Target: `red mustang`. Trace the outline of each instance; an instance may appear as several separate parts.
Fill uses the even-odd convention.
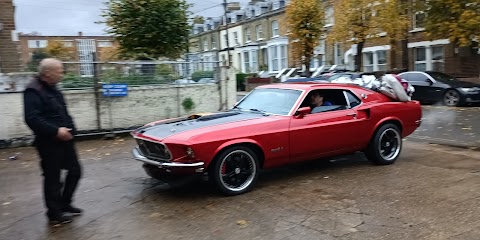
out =
[[[254,186],[261,168],[271,168],[296,162],[323,158],[363,151],[372,163],[383,165],[394,163],[401,153],[402,139],[414,132],[421,125],[422,110],[418,101],[403,102],[395,101],[380,93],[354,85],[334,84],[311,84],[274,84],[257,87],[241,100],[229,111],[188,117],[164,120],[148,124],[131,132],[139,145],[132,151],[136,160],[142,161],[147,174],[155,178],[165,181],[196,175],[206,174],[225,195],[237,195],[248,191]]]

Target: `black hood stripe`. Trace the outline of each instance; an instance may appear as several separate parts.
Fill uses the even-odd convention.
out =
[[[224,112],[220,113],[216,113],[209,115],[203,116],[197,119],[193,119],[193,120],[186,118],[182,120],[178,119],[174,121],[165,122],[152,126],[148,126],[140,128],[136,131],[138,132],[151,137],[156,138],[160,138],[162,139],[180,133],[196,129],[229,123],[234,122],[254,119],[264,117],[262,114],[255,113],[235,112]]]

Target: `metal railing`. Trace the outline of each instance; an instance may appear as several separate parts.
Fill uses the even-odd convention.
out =
[[[166,61],[132,61],[130,62],[64,62],[65,75],[63,80],[60,85],[62,89],[77,89],[92,88],[103,83],[118,83],[127,84],[130,86],[155,85],[162,84],[188,84],[211,83],[216,83],[219,78],[219,62],[188,62]]]

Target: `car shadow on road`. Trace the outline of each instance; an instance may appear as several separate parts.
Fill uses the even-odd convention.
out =
[[[357,153],[349,155],[341,156],[333,158],[315,160],[292,164],[285,166],[261,171],[259,177],[258,181],[254,189],[260,189],[283,185],[287,182],[296,181],[303,181],[307,178],[312,178],[324,173],[332,174],[338,169],[363,167],[371,165],[366,159],[363,153]],[[171,185],[152,179],[150,191],[163,195],[162,197],[175,198],[202,199],[206,197],[220,198],[224,197],[206,177],[200,177],[191,181]]]

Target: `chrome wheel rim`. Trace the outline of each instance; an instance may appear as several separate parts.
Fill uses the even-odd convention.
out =
[[[243,150],[236,150],[231,152],[226,156],[222,159],[218,173],[220,177],[220,181],[223,186],[227,189],[231,191],[236,192],[241,191],[247,188],[253,181],[257,171],[256,167],[255,160],[252,155],[247,152]]]
[[[381,135],[379,139],[379,143],[378,148],[380,154],[383,159],[387,161],[391,161],[393,160],[399,155],[401,147],[401,138],[399,133],[395,129],[389,128],[384,131]]]
[[[453,91],[449,91],[447,92],[446,93],[444,99],[446,105],[449,106],[456,106],[458,103],[460,99],[459,94],[457,92]]]

